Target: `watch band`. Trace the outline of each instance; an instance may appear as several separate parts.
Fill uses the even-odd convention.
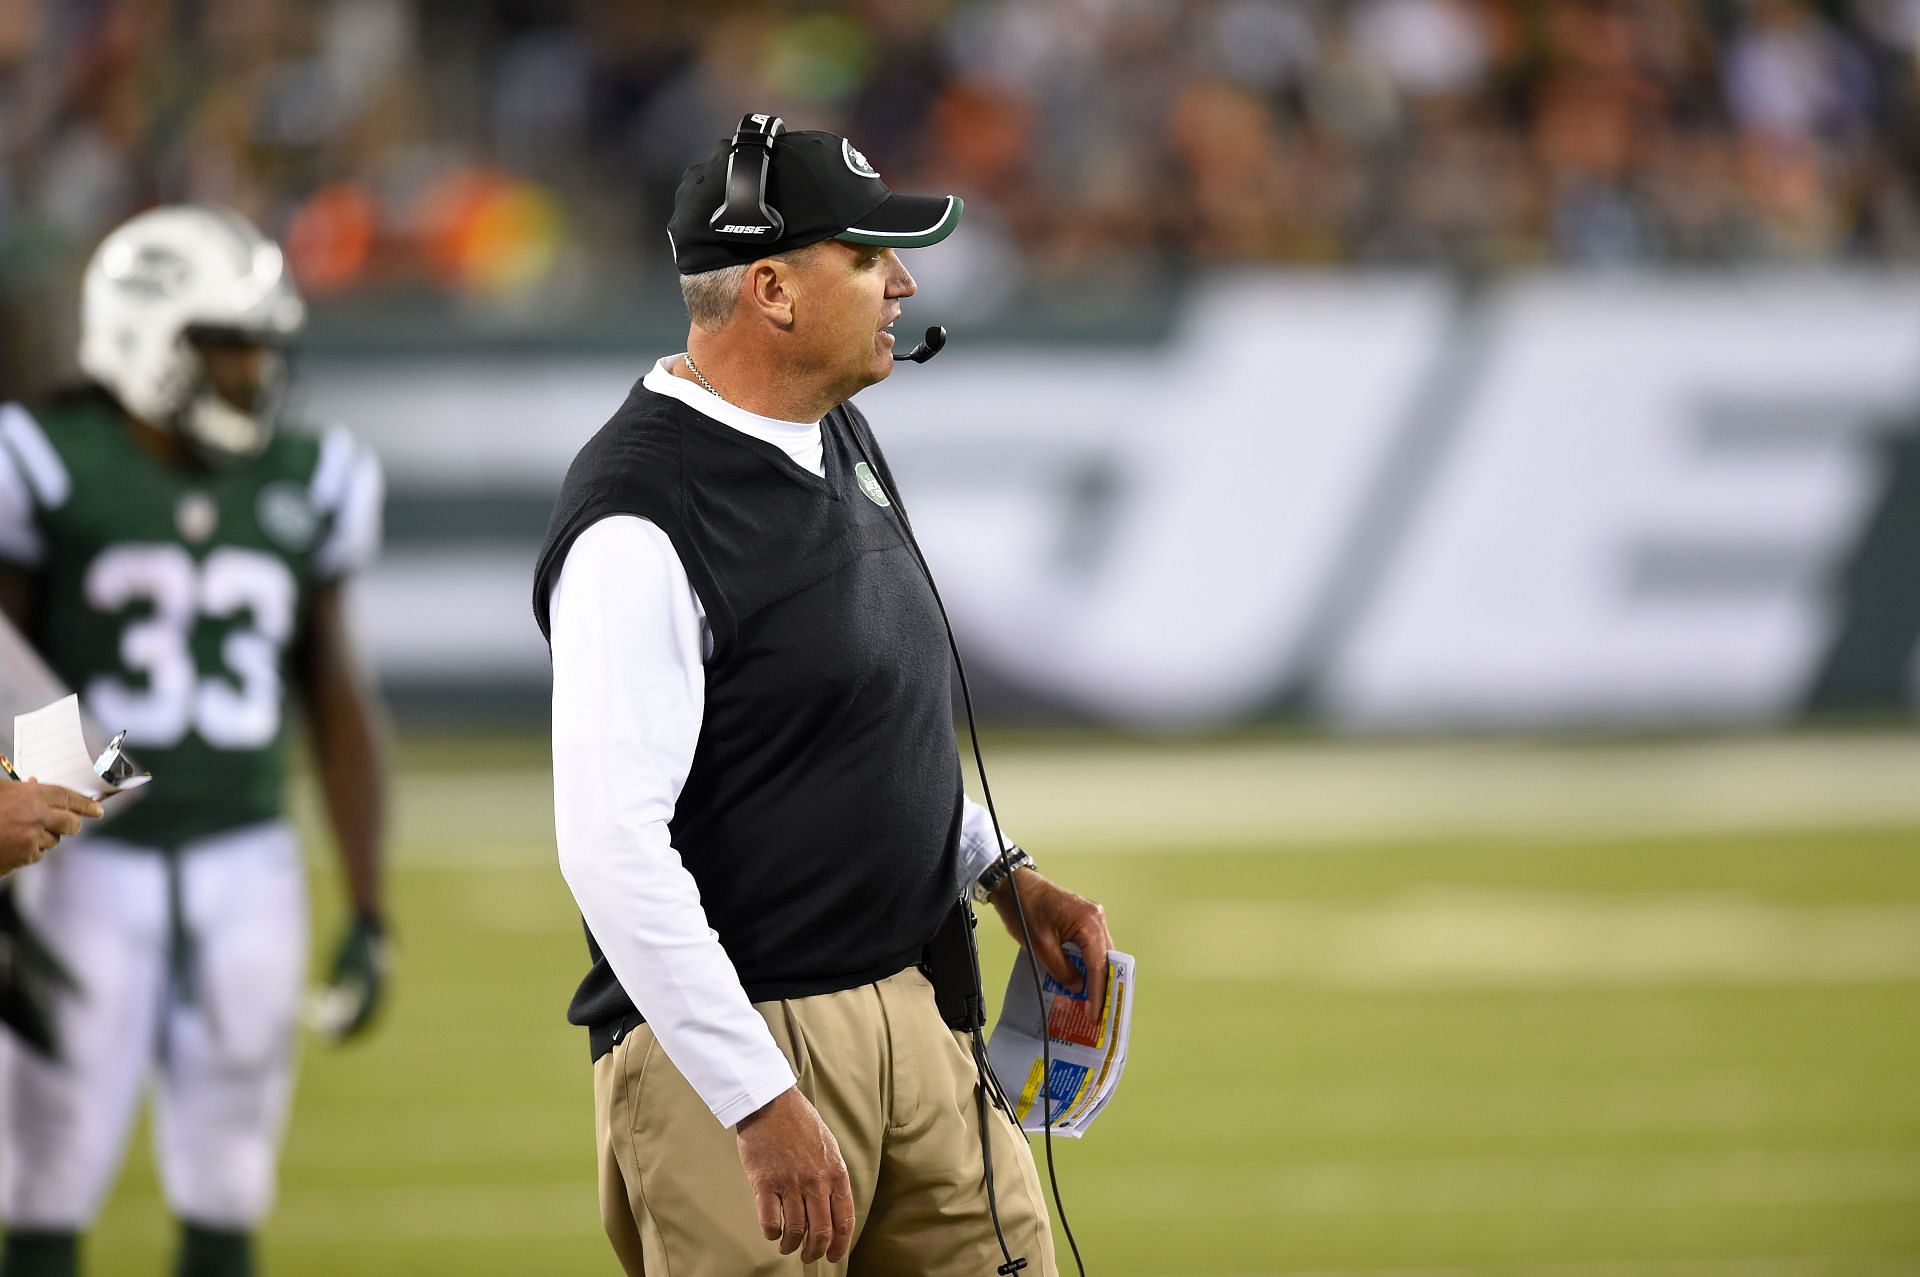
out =
[[[975,902],[983,905],[991,903],[994,892],[1019,869],[1036,867],[1032,855],[1016,844],[1008,844],[1005,854],[991,862],[974,883],[972,892]]]

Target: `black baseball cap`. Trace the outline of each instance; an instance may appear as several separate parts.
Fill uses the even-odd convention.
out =
[[[759,113],[743,118],[739,132],[682,175],[668,231],[679,274],[686,275],[742,264],[830,239],[897,248],[921,248],[946,238],[957,225],[965,204],[958,196],[903,195],[891,191],[861,153],[845,137],[822,131],[786,131],[780,118]]]

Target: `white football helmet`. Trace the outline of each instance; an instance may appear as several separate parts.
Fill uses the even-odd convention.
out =
[[[231,404],[214,390],[192,336],[257,343],[277,349],[290,343],[304,326],[305,310],[279,247],[239,214],[210,205],[175,205],[143,212],[111,232],[96,250],[84,274],[79,361],[82,371],[113,393],[127,411],[142,420],[175,428],[195,448],[215,461],[257,455],[270,438],[284,385],[284,362],[276,358],[255,404],[244,407]]]

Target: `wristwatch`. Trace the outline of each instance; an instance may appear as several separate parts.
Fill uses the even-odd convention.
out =
[[[1034,858],[1017,844],[1009,844],[1004,856],[995,859],[977,879],[972,890],[974,901],[982,905],[991,904],[994,892],[1020,868],[1035,868]]]

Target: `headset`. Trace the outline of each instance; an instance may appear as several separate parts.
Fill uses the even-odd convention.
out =
[[[784,234],[785,220],[765,199],[774,141],[786,129],[781,117],[758,113],[744,115],[730,142],[724,201],[708,220],[715,233],[751,242],[774,242]],[[932,594],[943,623],[959,681],[974,760],[1006,884],[1012,895],[1037,1006],[1045,1006],[1044,988],[1024,908],[989,783],[967,675],[950,617],[897,491],[891,504],[906,542]],[[979,1087],[977,1092],[985,1185],[992,1222],[1004,1262],[996,1270],[997,1277],[1013,1277],[1030,1265],[1028,1259],[1011,1255],[998,1213],[989,1140],[988,1103],[1017,1123],[1012,1106],[989,1065],[983,1034],[984,1006],[978,957],[971,933],[975,920],[963,896],[960,902],[964,943],[971,966],[973,996],[967,1017]],[[1046,1117],[1043,1136],[1050,1185],[1059,1219],[1081,1277],[1086,1269],[1068,1221],[1057,1178],[1052,1141],[1053,1098],[1044,1085],[1038,1095]],[[926,363],[945,347],[949,333],[936,324],[910,352],[893,355],[896,362]],[[849,414],[840,409],[850,438],[871,470],[881,473]],[[1049,1038],[1042,1026],[1043,1078],[1052,1076]]]
[[[785,218],[766,199],[774,140],[786,130],[783,118],[763,113],[746,114],[730,140],[723,201],[708,220],[715,234],[752,243],[772,243],[785,234]],[[924,339],[907,353],[894,355],[895,362],[926,363],[944,347],[948,334],[943,326],[928,327]]]
[[[731,138],[723,202],[708,220],[716,234],[752,242],[775,242],[785,234],[785,219],[767,203],[766,194],[774,139],[786,129],[782,118],[765,114],[746,115]]]

